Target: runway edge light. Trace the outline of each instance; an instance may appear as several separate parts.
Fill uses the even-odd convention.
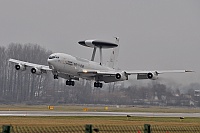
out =
[[[48,106],[49,111],[50,110],[53,110],[54,108],[54,106]]]

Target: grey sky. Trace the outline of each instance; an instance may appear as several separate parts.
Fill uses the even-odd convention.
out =
[[[113,36],[120,36],[120,45],[119,67],[122,69],[142,70],[191,69],[197,71],[197,75],[181,75],[180,79],[182,82],[191,82],[195,81],[199,82],[200,62],[200,44],[200,0],[120,0],[122,1],[110,0],[29,0],[0,0],[0,45],[6,46],[12,42],[17,43],[36,43],[55,52],[62,52],[81,57],[90,59],[92,50],[78,45],[77,41],[88,39],[96,39],[110,41],[114,41]],[[191,78],[190,81],[185,77]]]

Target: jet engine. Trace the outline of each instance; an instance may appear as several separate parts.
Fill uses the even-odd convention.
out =
[[[39,75],[43,74],[42,73],[42,71],[40,69],[36,68],[32,68],[31,71],[31,73]]]
[[[151,72],[147,73],[147,78],[150,79],[154,80],[158,79],[158,73],[156,72]]]
[[[124,72],[120,72],[122,73],[116,73],[115,78],[118,80],[122,80],[120,81],[124,80],[128,80],[128,75]]]
[[[15,69],[17,70],[21,70],[22,71],[26,70],[26,67],[25,66],[21,64],[17,64],[16,66],[15,64]]]

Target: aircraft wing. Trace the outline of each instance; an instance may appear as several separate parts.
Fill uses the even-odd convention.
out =
[[[19,68],[18,69],[24,70],[23,69],[25,70],[26,67],[30,67],[37,68],[41,70],[47,71],[51,71],[53,70],[48,67],[50,66],[48,66],[37,64],[27,62],[14,59],[9,59],[9,63],[10,62],[17,64],[19,66],[14,66]]]
[[[146,74],[152,72],[157,74],[170,73],[182,73],[193,72],[195,71],[187,70],[170,70],[154,71],[146,71],[140,70],[128,71],[124,71],[118,70],[110,71],[94,70],[82,70],[84,71],[79,71],[78,74],[83,75],[89,76],[104,75],[115,75],[115,74],[123,72],[127,74],[127,75],[142,74]]]
[[[172,70],[156,71],[144,71],[140,70],[130,71],[114,70],[109,71],[95,70],[85,70],[78,72],[79,76],[82,77],[98,77],[98,79],[99,81],[110,82],[120,81],[127,80],[129,75],[137,75],[137,78],[138,80],[143,79],[150,79],[155,80],[157,79],[159,74],[168,73],[183,73],[192,72],[194,71],[184,70]]]

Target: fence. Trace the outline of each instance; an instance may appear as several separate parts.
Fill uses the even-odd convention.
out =
[[[177,126],[166,126],[150,125],[146,124],[145,126],[134,126],[129,125],[125,126],[113,125],[84,125],[64,126],[13,126],[5,125],[0,128],[0,132],[5,133],[93,133],[97,132],[104,133],[200,133],[200,126],[189,126],[185,127]],[[10,128],[7,127],[12,127]]]

